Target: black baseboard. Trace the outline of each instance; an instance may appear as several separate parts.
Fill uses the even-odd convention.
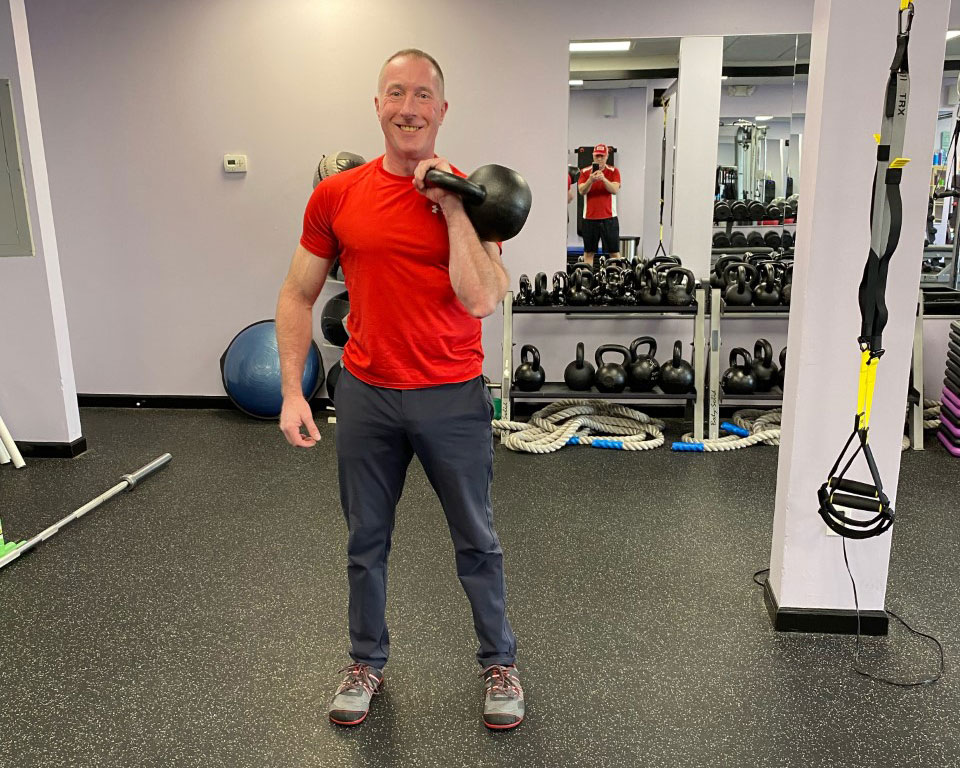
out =
[[[155,395],[105,394],[78,394],[78,407],[146,408],[169,409],[213,409],[238,410],[227,396],[189,396]],[[331,399],[324,397],[317,397],[310,401],[314,409],[321,409],[332,405]]]
[[[764,583],[764,599],[775,630],[789,632],[829,633],[836,634],[857,634],[857,613],[851,610],[784,608],[778,606],[767,579]],[[888,634],[888,614],[884,611],[859,611],[860,635],[881,636]]]
[[[87,450],[86,438],[81,437],[69,443],[59,442],[25,442],[16,441],[17,448],[24,458],[73,458],[83,453]]]

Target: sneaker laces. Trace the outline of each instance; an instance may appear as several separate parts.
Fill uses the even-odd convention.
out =
[[[522,698],[523,693],[518,678],[508,672],[516,667],[500,665],[492,665],[485,668],[479,672],[479,676],[485,677],[489,693],[498,693],[512,697]]]
[[[378,695],[380,692],[380,686],[378,681],[375,685],[368,670],[371,669],[369,665],[356,663],[346,666],[338,671],[339,673],[347,675],[337,690],[337,695],[353,690],[363,689],[371,695]]]

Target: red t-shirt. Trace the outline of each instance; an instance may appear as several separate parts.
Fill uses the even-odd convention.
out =
[[[347,326],[350,336],[343,353],[343,364],[353,375],[371,385],[399,389],[411,389],[466,381],[482,374],[481,321],[468,313],[454,293],[449,277],[449,242],[446,223],[440,208],[413,187],[412,176],[397,176],[384,170],[382,156],[359,167],[329,177],[315,188],[305,210],[301,245],[312,254],[329,260],[339,255],[351,303]]]
[[[611,194],[601,182],[595,182],[587,194],[584,218],[589,219],[604,219],[616,216],[616,195]],[[604,176],[612,183],[619,183],[621,179],[619,170],[607,164],[603,171]],[[583,184],[588,180],[593,170],[589,167],[581,171],[577,184]]]

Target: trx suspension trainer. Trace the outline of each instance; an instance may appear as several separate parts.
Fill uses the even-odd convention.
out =
[[[862,539],[882,535],[894,522],[894,509],[885,493],[869,443],[869,424],[878,364],[883,353],[882,334],[888,315],[884,299],[889,262],[898,245],[902,221],[902,209],[900,187],[902,168],[910,161],[902,156],[910,87],[907,51],[915,5],[909,0],[901,0],[898,22],[897,46],[887,83],[881,133],[875,137],[878,143],[871,209],[871,246],[859,288],[859,301],[862,323],[858,341],[861,354],[857,410],[854,421],[854,429],[829,473],[829,478],[818,491],[819,513],[828,527],[845,538]],[[862,450],[874,484],[843,479],[852,462]],[[873,515],[866,520],[850,515],[850,509],[868,512]],[[838,469],[855,439],[858,445],[838,473]]]

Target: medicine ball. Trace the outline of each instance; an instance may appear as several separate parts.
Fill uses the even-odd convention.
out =
[[[323,180],[331,176],[348,169],[358,167],[366,162],[362,156],[348,152],[342,151],[337,153],[328,155],[323,155],[314,173],[313,184],[314,188]]]
[[[279,417],[282,406],[282,382],[275,321],[271,319],[251,324],[239,332],[230,343],[220,359],[222,382],[227,395],[240,410],[253,417],[264,419],[275,419]],[[314,396],[324,381],[324,373],[319,348],[312,340],[306,359],[301,384],[303,395],[308,401]]]
[[[330,344],[341,348],[345,346],[349,337],[347,329],[347,318],[349,314],[349,298],[347,290],[337,294],[327,301],[322,310],[320,323],[322,335]]]

